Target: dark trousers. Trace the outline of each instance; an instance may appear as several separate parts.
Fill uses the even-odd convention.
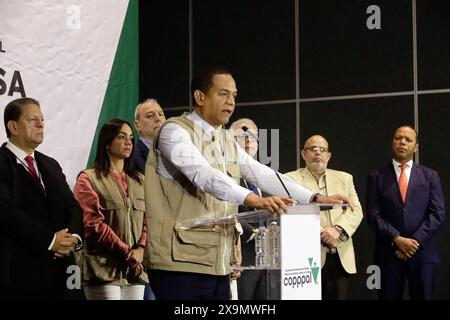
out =
[[[157,270],[150,270],[149,275],[152,289],[155,295],[156,300],[228,300],[231,298],[230,285],[230,279],[229,275],[221,276],[182,272],[177,272]]]
[[[34,286],[31,281],[28,286],[23,288],[18,287],[8,288],[3,291],[3,294],[7,294],[6,298],[14,300],[63,300],[65,296],[65,287],[60,284],[52,286],[49,288],[44,288],[40,287],[34,288],[30,290],[30,286]]]
[[[151,284],[146,284],[145,287],[144,296],[144,300],[155,300],[155,296],[150,285]]]
[[[403,295],[406,281],[407,279],[410,299],[417,300],[432,300],[434,297],[435,282],[436,278],[437,263],[427,263],[419,261],[414,257],[407,261],[403,261],[393,256],[392,259],[389,259],[389,264],[380,264],[381,274],[381,289],[376,291],[380,300],[399,300],[403,298]]]
[[[323,267],[321,272],[322,278],[322,300],[344,300],[348,299],[349,278],[350,276],[345,270],[342,265],[339,258],[338,253],[332,254],[328,253],[326,257],[325,265]]]
[[[263,270],[245,270],[241,272],[241,277],[237,280],[238,290],[238,300],[268,300],[267,277],[267,271]]]

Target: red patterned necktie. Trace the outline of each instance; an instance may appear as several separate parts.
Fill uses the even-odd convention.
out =
[[[40,183],[40,180],[35,167],[34,165],[33,158],[32,156],[29,156],[25,157],[25,159],[26,163],[27,161],[28,169],[29,173]]]
[[[408,184],[406,175],[405,171],[406,167],[406,163],[400,165],[401,171],[401,172],[398,183],[399,183],[399,187],[403,203],[405,202]]]

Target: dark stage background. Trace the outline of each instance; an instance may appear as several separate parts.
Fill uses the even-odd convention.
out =
[[[357,191],[364,208],[366,192],[365,180],[368,172],[391,161],[390,140],[394,129],[403,123],[412,123],[420,133],[420,151],[416,160],[440,172],[446,199],[446,208],[450,206],[450,135],[449,127],[450,119],[450,1],[440,0],[351,1],[333,0],[283,1],[267,0],[199,1],[140,1],[140,98],[154,97],[158,99],[168,116],[177,115],[191,106],[189,84],[194,72],[205,63],[219,63],[228,66],[234,73],[239,92],[238,103],[232,121],[244,116],[254,119],[260,128],[280,129],[280,172],[295,170],[299,164],[298,150],[306,137],[316,133],[322,134],[328,139],[333,155],[329,167],[353,174]],[[356,249],[358,273],[352,280],[351,299],[374,299],[376,293],[366,288],[366,269],[372,262],[374,236],[364,219],[354,237]],[[449,223],[445,223],[439,237],[441,260],[438,274],[437,299],[450,299]],[[373,13],[365,13],[370,4],[380,7],[381,29],[368,30],[366,22]]]

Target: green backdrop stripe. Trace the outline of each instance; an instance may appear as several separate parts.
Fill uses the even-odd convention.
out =
[[[130,0],[128,6],[116,53],[109,80],[98,121],[95,134],[91,148],[87,166],[91,166],[94,161],[97,143],[97,138],[99,130],[104,123],[113,118],[120,118],[128,121],[132,124],[134,120],[134,109],[139,100],[139,72],[138,68],[139,60],[139,44],[138,15],[139,5],[138,0]]]

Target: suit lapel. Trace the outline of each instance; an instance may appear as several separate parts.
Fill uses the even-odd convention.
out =
[[[337,184],[336,178],[332,171],[328,170],[327,170],[325,174],[326,174],[325,177],[327,192],[328,195],[332,195],[340,193],[340,191],[335,188],[340,184],[338,182]]]
[[[414,187],[417,183],[419,178],[419,171],[418,173],[419,168],[417,164],[413,163],[412,168],[411,166],[411,171],[408,183],[406,198],[405,202],[408,201],[408,197],[411,193]]]
[[[11,163],[12,167],[15,172],[19,173],[19,171],[22,171],[26,173],[25,175],[29,181],[29,185],[33,186],[37,189],[42,192],[43,190],[39,183],[37,181],[28,171],[24,166],[23,164],[18,163],[18,160],[14,154],[7,147],[6,149],[6,144],[5,142],[2,146],[2,151],[7,152],[7,154]]]
[[[139,139],[138,142],[138,148],[139,152],[143,159],[146,159],[149,152],[149,150],[147,146],[143,143],[141,139]]]
[[[303,181],[303,186],[308,189],[315,192],[319,192],[320,191],[317,183],[315,179],[311,173],[307,168],[305,168],[300,172],[300,176]]]
[[[52,168],[49,167],[48,162],[43,159],[41,155],[37,152],[35,152],[35,159],[37,163],[38,167],[44,187],[40,186],[40,189],[45,193],[47,197],[50,197],[53,193],[54,188],[57,187],[57,184],[55,180],[54,181],[54,176],[52,172]]]
[[[387,168],[387,178],[391,180],[388,182],[393,184],[394,186],[396,197],[402,204],[403,202],[397,178],[394,167],[395,166],[391,163]],[[410,176],[408,181],[407,192],[405,202],[408,200],[408,195],[411,194],[412,189],[417,182],[417,179],[419,179],[418,172],[418,165],[414,163],[413,164],[411,168]]]
[[[333,171],[327,169],[325,175],[325,179],[327,194],[328,196],[340,193],[343,194],[342,190],[340,190],[339,186],[341,185],[337,179],[335,173],[334,175]],[[324,224],[328,226],[328,224],[334,225],[335,222],[338,216],[342,215],[342,210],[336,207],[333,210],[333,208],[327,211],[328,212],[329,212],[330,217],[330,221],[326,221],[326,219],[325,220]],[[321,217],[326,218],[326,216],[322,214]]]
[[[394,167],[394,166],[391,162],[386,168],[386,176],[388,183],[388,185],[392,186],[395,191],[395,198],[401,203],[403,203],[400,191],[396,174]]]

